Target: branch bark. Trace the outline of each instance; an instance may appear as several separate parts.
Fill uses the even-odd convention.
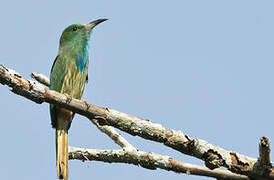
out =
[[[195,157],[204,160],[207,167],[211,169],[214,169],[222,166],[233,172],[253,177],[262,177],[261,170],[255,165],[257,159],[242,155],[236,152],[228,151],[213,145],[204,140],[191,138],[191,137],[178,130],[172,130],[164,128],[162,125],[150,122],[149,120],[139,118],[107,108],[103,108],[89,104],[85,101],[70,98],[60,93],[46,89],[41,84],[28,80],[22,78],[21,75],[12,70],[7,69],[3,66],[0,66],[0,83],[10,86],[13,92],[29,99],[37,103],[48,102],[68,109],[84,116],[85,116],[91,120],[96,119],[100,125],[109,125],[115,127],[132,135],[136,135],[141,137],[161,143],[178,151]],[[274,179],[273,168],[268,174],[264,174],[263,177],[272,178]]]
[[[189,175],[198,175],[212,177],[220,179],[250,180],[247,176],[241,175],[236,174],[226,170],[220,169],[211,170],[203,166],[194,165],[174,160],[168,156],[164,156],[157,154],[149,152],[137,151],[113,150],[102,150],[79,148],[73,147],[69,147],[69,159],[75,159],[84,161],[88,160],[92,160],[105,162],[112,163],[125,163],[142,166],[144,168],[154,170],[158,168],[169,171],[180,173],[185,173]]]

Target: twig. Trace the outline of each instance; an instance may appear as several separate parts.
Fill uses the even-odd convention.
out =
[[[105,133],[106,134],[117,144],[124,149],[128,151],[136,151],[136,148],[132,145],[120,134],[111,126],[105,125],[101,125],[99,124],[97,119],[91,119],[92,122],[97,126],[100,131]]]
[[[185,173],[189,175],[198,175],[226,179],[249,180],[248,176],[240,175],[236,174],[226,170],[219,169],[211,170],[203,166],[201,166],[185,163],[178,161],[172,159],[172,158],[149,152],[137,151],[130,152],[123,150],[102,150],[79,148],[73,147],[69,147],[69,159],[75,159],[84,161],[88,159],[89,160],[93,160],[111,163],[126,163],[135,165],[139,165],[145,168],[149,169],[154,170],[158,168],[169,171],[180,173]]]
[[[267,167],[270,168],[272,167],[270,159],[270,145],[269,141],[267,137],[263,137],[260,139],[259,150],[259,155],[260,155],[259,159],[261,163],[262,164]]]
[[[87,117],[87,118],[92,119],[96,118],[101,125],[107,124],[117,128],[130,134],[139,136],[151,140],[162,143],[174,149],[186,154],[196,157],[205,161],[206,166],[212,169],[222,166],[226,167],[230,171],[254,177],[261,177],[261,174],[254,170],[254,165],[257,160],[234,152],[225,150],[200,139],[194,139],[184,134],[180,131],[174,130],[168,130],[159,124],[153,123],[145,119],[141,119],[118,111],[106,108],[102,108],[94,105],[88,104],[84,101],[71,98],[68,102],[68,97],[63,94],[44,88],[41,84],[31,81],[23,79],[19,74],[0,65],[0,83],[10,86],[13,92],[29,99],[37,103],[48,102],[60,106]],[[270,173],[268,177],[274,178],[274,174]]]
[[[37,81],[49,87],[50,83],[50,82],[49,78],[48,78],[42,74],[36,73],[34,72],[30,74],[32,78],[36,79]]]
[[[262,176],[267,176],[272,173],[273,173],[271,169],[272,167],[271,161],[270,158],[270,145],[269,141],[267,137],[263,137],[260,139],[259,148],[259,156],[258,160],[255,165],[257,171],[260,171],[257,173],[261,173]]]

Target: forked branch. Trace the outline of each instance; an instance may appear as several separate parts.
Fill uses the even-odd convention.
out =
[[[103,108],[89,104],[85,101],[70,98],[60,93],[49,90],[36,82],[24,79],[17,73],[2,66],[0,66],[0,83],[10,86],[13,92],[29,99],[37,103],[48,102],[68,109],[84,116],[93,121],[95,118],[100,125],[110,125],[130,134],[139,136],[149,140],[159,142],[178,151],[195,157],[205,161],[205,164],[208,168],[213,169],[223,166],[229,170],[236,173],[258,178],[265,178],[274,179],[273,167],[266,173],[261,171],[261,169],[256,166],[258,163],[257,159],[242,155],[236,152],[229,151],[213,145],[204,140],[191,138],[190,136],[186,135],[182,132],[177,130],[166,129],[162,125],[150,122],[149,120],[139,118],[107,108]]]

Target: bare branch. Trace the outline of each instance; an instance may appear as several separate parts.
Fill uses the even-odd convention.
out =
[[[41,84],[31,81],[23,79],[19,74],[0,65],[0,83],[12,87],[12,91],[15,93],[25,97],[37,103],[48,102],[68,109],[84,116],[90,119],[97,119],[100,125],[110,125],[128,133],[161,143],[183,153],[196,157],[205,161],[206,166],[212,169],[223,166],[234,172],[252,177],[261,177],[261,173],[256,172],[256,166],[254,166],[257,160],[240,154],[235,152],[225,150],[219,147],[213,145],[204,140],[191,138],[180,131],[165,129],[162,125],[151,122],[145,119],[141,119],[118,111],[106,108],[102,108],[94,105],[88,104],[84,101],[69,98],[66,96],[60,93],[46,89]],[[267,177],[274,178],[274,174],[270,173]],[[273,167],[270,171],[273,172]]]
[[[211,170],[205,167],[182,162],[174,160],[168,156],[164,156],[157,154],[149,152],[137,151],[131,151],[131,152],[123,150],[102,150],[79,148],[73,147],[69,147],[69,159],[75,159],[84,161],[87,160],[93,160],[111,163],[126,163],[135,165],[139,165],[145,168],[149,169],[154,170],[158,168],[169,171],[180,173],[185,173],[189,175],[198,175],[225,179],[250,180],[247,176],[235,174],[229,171],[220,169]]]

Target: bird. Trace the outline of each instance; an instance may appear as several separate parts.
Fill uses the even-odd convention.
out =
[[[68,97],[71,98],[81,99],[84,89],[86,83],[88,79],[89,51],[90,37],[95,26],[107,20],[108,19],[98,19],[87,24],[73,24],[67,27],[63,32],[60,38],[58,53],[55,59],[51,69],[50,76],[50,89],[64,94]],[[68,167],[68,131],[71,125],[72,120],[74,116],[74,113],[64,108],[59,107],[56,105],[50,104],[50,109],[51,123],[52,127],[56,129],[56,155],[57,177],[61,179],[67,180],[69,172]]]

